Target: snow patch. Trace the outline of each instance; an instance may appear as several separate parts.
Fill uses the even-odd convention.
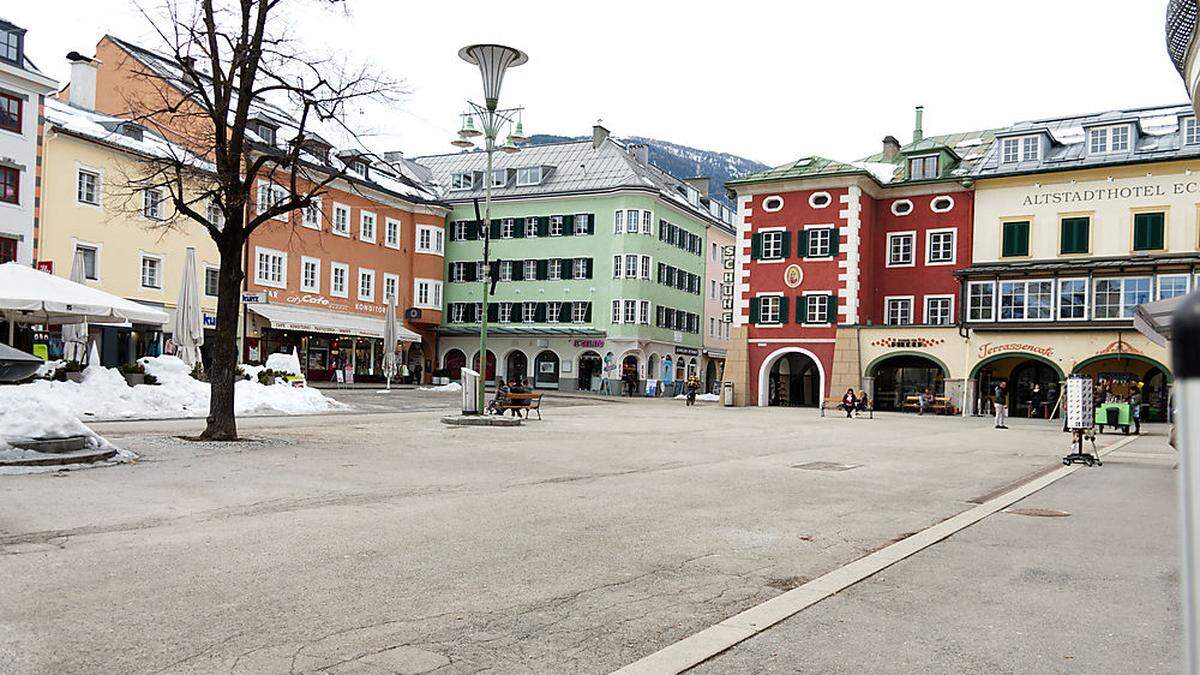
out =
[[[457,382],[453,382],[443,385],[428,387],[420,387],[419,391],[446,392],[460,392],[462,389],[462,385]]]
[[[712,402],[719,402],[720,398],[719,395],[711,393],[705,393],[703,394],[697,394],[696,399],[697,401]],[[686,394],[680,394],[673,397],[677,400],[686,400],[687,396]]]
[[[280,352],[270,354],[267,359],[265,366],[268,369],[288,373],[294,375],[302,375],[298,357],[295,353],[286,353]]]

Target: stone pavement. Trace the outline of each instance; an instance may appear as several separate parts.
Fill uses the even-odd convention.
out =
[[[572,405],[554,399],[545,403],[545,420],[514,429],[449,428],[437,422],[444,410],[422,410],[437,394],[404,392],[394,412],[243,420],[244,441],[232,445],[178,441],[203,427],[199,420],[96,424],[109,439],[143,455],[137,464],[64,474],[6,477],[0,484],[0,660],[13,672],[265,672],[330,670],[337,672],[609,671],[627,664],[892,541],[966,510],[972,499],[1057,461],[1065,438],[1052,425],[1017,421],[1008,433],[988,429],[989,420],[880,415],[874,420],[819,419],[814,410],[687,408],[675,401]],[[964,565],[949,579],[968,586],[979,574]],[[1083,477],[1117,475],[1106,466]]]

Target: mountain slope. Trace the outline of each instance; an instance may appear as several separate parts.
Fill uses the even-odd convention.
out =
[[[649,158],[652,164],[680,179],[701,176],[710,176],[710,195],[732,208],[736,208],[726,197],[725,182],[730,179],[767,169],[767,165],[732,154],[699,149],[651,138],[632,136],[617,139],[624,144],[643,143],[649,147]],[[530,137],[529,143],[540,144],[583,140],[591,137],[574,137],[543,134]]]

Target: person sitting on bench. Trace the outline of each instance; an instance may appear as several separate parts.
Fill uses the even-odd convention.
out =
[[[531,392],[526,388],[524,380],[518,380],[514,379],[510,384],[509,389],[509,394],[526,394]],[[513,412],[514,417],[521,417],[519,408],[513,405],[509,405],[509,409]]]
[[[933,403],[933,396],[929,388],[927,388],[918,395],[918,415],[923,415],[926,410],[928,410]]]
[[[846,413],[846,418],[851,418],[852,414],[857,407],[857,398],[852,388],[848,388],[843,398],[839,407],[843,409]]]
[[[869,399],[865,391],[860,389],[857,398],[857,402],[855,410],[855,416],[858,416],[861,412],[866,411],[869,405]]]
[[[488,405],[486,412],[492,414],[496,414],[503,415],[508,406],[509,385],[502,381],[498,385],[494,397]]]

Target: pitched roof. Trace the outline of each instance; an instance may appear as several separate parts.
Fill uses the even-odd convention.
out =
[[[998,131],[998,137],[1038,135],[1048,139],[1038,160],[1007,163],[1001,161],[1002,143],[997,143],[974,171],[975,176],[988,177],[1057,171],[1126,164],[1195,158],[1200,157],[1200,144],[1186,144],[1181,127],[1183,120],[1195,115],[1190,105],[1169,105],[1024,121]],[[1106,153],[1091,153],[1088,148],[1087,129],[1093,126],[1133,124],[1129,151]]]
[[[536,185],[518,185],[514,176],[509,176],[506,185],[492,188],[493,198],[530,197],[612,191],[624,188],[632,188],[656,192],[662,197],[703,219],[725,226],[732,222],[732,211],[717,202],[704,198],[684,182],[636,156],[634,151],[608,136],[596,147],[591,139],[524,146],[517,154],[495,153],[493,161],[493,171],[543,166],[543,179]],[[486,154],[481,149],[456,153],[418,157],[412,160],[427,168],[442,198],[452,202],[484,197],[486,189],[482,179],[486,168]],[[469,189],[452,189],[452,176],[466,173],[478,176]]]

